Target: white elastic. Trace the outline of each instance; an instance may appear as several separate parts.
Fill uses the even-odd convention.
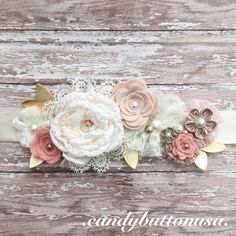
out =
[[[12,125],[13,120],[17,115],[20,112],[21,108],[11,107],[0,107],[0,142],[14,142],[18,141],[16,136],[15,131]],[[236,144],[236,110],[225,110],[220,112],[224,120],[224,122],[220,123],[219,126],[218,130],[217,141],[218,141],[225,144]]]
[[[16,136],[15,131],[12,125],[12,122],[13,120],[17,115],[20,112],[21,108],[11,107],[1,107],[0,110],[0,142],[14,142],[18,141]]]

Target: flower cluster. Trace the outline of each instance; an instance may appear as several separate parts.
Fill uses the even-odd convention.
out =
[[[189,164],[193,163],[200,153],[202,149],[207,145],[209,141],[209,137],[212,133],[216,131],[217,121],[220,122],[218,113],[215,107],[207,101],[201,100],[194,100],[189,106],[189,113],[182,125],[179,126],[178,129],[169,128],[162,131],[161,134],[161,142],[164,154],[167,158],[172,159],[180,163]]]
[[[34,167],[45,161],[49,164],[60,163],[78,172],[83,172],[91,168],[99,172],[108,171],[110,160],[126,158],[127,164],[130,160],[128,154],[132,153],[131,161],[139,155],[160,157],[163,154],[170,159],[186,164],[192,163],[200,153],[202,148],[213,140],[217,125],[220,120],[214,106],[208,102],[199,100],[186,104],[177,95],[165,94],[155,90],[150,90],[144,80],[135,80],[121,81],[116,84],[110,81],[98,82],[90,80],[73,80],[71,86],[65,85],[58,87],[53,94],[41,85],[37,85],[37,100],[23,102],[24,108],[13,122],[22,145],[29,147],[32,154],[30,166]]]

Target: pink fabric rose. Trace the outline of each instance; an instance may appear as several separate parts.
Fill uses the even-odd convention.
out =
[[[156,112],[157,108],[157,99],[154,93],[149,90],[144,80],[139,80],[135,79],[137,80],[120,81],[115,87],[113,95],[113,100],[119,105],[121,113],[122,120],[125,127],[132,130],[138,129],[146,126],[150,116]]]
[[[173,154],[179,158],[179,159],[184,160],[187,158],[193,158],[194,156],[199,154],[200,150],[200,146],[201,146],[200,142],[197,138],[196,139],[192,133],[182,132],[184,133],[179,134],[176,139],[172,142],[172,150]]]
[[[30,150],[33,155],[45,161],[50,164],[53,164],[57,162],[61,159],[62,154],[61,152],[53,143],[50,136],[50,132],[49,128],[41,128],[36,131],[35,137],[30,146]]]

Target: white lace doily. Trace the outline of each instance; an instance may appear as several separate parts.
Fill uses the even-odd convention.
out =
[[[113,90],[115,85],[115,81],[105,80],[96,80],[88,78],[81,79],[68,80],[68,84],[62,84],[57,86],[53,91],[54,101],[47,104],[43,107],[43,111],[47,114],[48,118],[53,116],[53,107],[54,103],[58,102],[65,96],[73,92],[84,93],[91,92],[95,92],[107,96],[112,96]],[[126,151],[126,146],[124,143],[120,148],[116,150],[109,153],[105,153],[101,156],[95,157],[83,165],[76,164],[65,159],[61,164],[62,166],[70,169],[77,173],[82,173],[90,169],[92,169],[100,173],[104,173],[109,169],[110,161],[113,160],[118,160],[123,159]]]
[[[105,153],[103,156],[97,157],[92,158],[89,162],[84,165],[79,165],[74,163],[67,160],[64,160],[61,164],[62,167],[64,167],[68,168],[77,173],[83,173],[89,170],[90,169],[92,169],[98,172],[99,173],[104,173],[108,171],[109,169],[111,159],[112,160],[119,160],[123,159],[126,153],[126,145],[124,142],[123,145],[118,149],[114,151],[109,153]]]

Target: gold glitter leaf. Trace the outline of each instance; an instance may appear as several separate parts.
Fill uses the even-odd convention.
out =
[[[53,96],[49,90],[45,87],[42,85],[38,83],[36,85],[36,100],[37,100],[41,103],[43,104],[49,101],[53,100]]]
[[[44,162],[45,161],[41,159],[37,157],[36,157],[32,154],[30,159],[29,168],[33,168],[38,166]]]
[[[22,101],[22,105],[24,108],[29,107],[35,106],[40,107],[42,104],[37,100],[27,100],[23,102]]]
[[[138,152],[133,150],[127,150],[127,152],[124,158],[126,162],[131,168],[136,169],[138,162]]]
[[[197,166],[202,170],[205,171],[207,170],[207,154],[204,152],[200,152],[200,153],[194,161],[194,162],[196,165]]]
[[[219,142],[214,142],[208,145],[208,146],[203,148],[202,151],[209,153],[216,153],[224,151],[226,148],[227,147],[223,144]]]
[[[36,86],[36,99],[34,100],[27,100],[21,103],[24,108],[29,107],[35,106],[40,107],[47,102],[53,100],[53,96],[49,90],[41,84],[37,83]]]

